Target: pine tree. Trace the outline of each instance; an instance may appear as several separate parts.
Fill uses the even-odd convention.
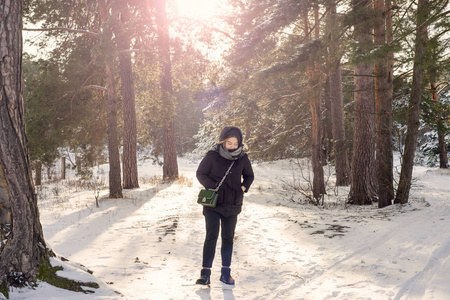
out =
[[[285,0],[273,2],[250,1],[244,12],[237,17],[236,34],[238,38],[230,61],[234,66],[234,71],[242,77],[237,80],[230,80],[231,91],[229,98],[245,98],[243,106],[257,107],[261,112],[250,123],[251,146],[252,154],[266,159],[310,155],[313,167],[312,194],[316,201],[321,200],[325,192],[322,164],[326,163],[322,151],[322,116],[321,97],[324,84],[323,67],[324,46],[321,41],[319,6],[315,1],[298,1]],[[294,28],[292,34],[283,35],[283,30],[289,31]],[[309,114],[304,110],[308,106]],[[246,113],[249,107],[241,112]],[[236,109],[235,105],[229,107]]]
[[[123,120],[124,124],[123,133],[123,159],[122,163],[123,167],[123,188],[130,189],[139,187],[138,179],[137,158],[137,139],[135,97],[135,91],[131,57],[130,48],[132,34],[131,30],[126,27],[131,25],[131,15],[129,10],[131,9],[128,5],[128,1],[114,1],[113,6],[114,15],[116,19],[114,29],[116,37],[116,43],[118,48],[119,66],[119,71],[121,79],[121,84],[123,104]]]
[[[402,162],[400,178],[394,203],[399,203],[404,204],[408,202],[411,185],[414,160],[414,154],[416,149],[419,123],[420,108],[423,90],[423,81],[425,69],[426,46],[428,39],[428,25],[427,21],[429,12],[429,0],[419,0],[416,15],[416,33],[415,48],[414,63],[413,80],[411,90],[411,95],[408,110],[407,130],[404,153]]]
[[[1,199],[1,202],[7,202],[10,215],[11,232],[8,236],[8,240],[4,247],[0,248],[0,292],[8,298],[8,286],[15,285],[21,286],[36,281],[39,268],[45,265],[50,265],[49,255],[43,235],[42,227],[40,222],[36,195],[32,181],[24,119],[22,75],[22,1],[0,1],[0,52],[3,59],[0,61],[1,77],[0,120],[2,129],[0,132],[0,188],[6,187],[6,199]]]
[[[335,1],[331,0],[328,4],[327,25],[329,40],[329,56],[330,70],[328,76],[329,80],[330,98],[330,105],[332,124],[333,157],[335,161],[336,179],[336,186],[345,186],[349,184],[350,180],[347,151],[346,142],[346,138],[344,118],[344,108],[342,86],[342,81],[341,54],[339,51],[339,30],[339,24],[337,20],[337,10]]]
[[[377,183],[378,193],[377,191],[379,209],[391,204],[394,197],[393,176],[393,156],[392,133],[392,121],[393,77],[393,55],[392,50],[387,49],[388,53],[382,52],[376,62],[374,69],[375,80],[376,124],[376,164],[377,168],[376,173],[378,182]],[[385,0],[375,0],[374,3],[376,13],[374,25],[374,38],[375,46],[382,50],[387,48],[388,42],[392,41],[392,28],[389,27],[391,14],[391,8],[389,4],[385,6]]]
[[[108,133],[108,148],[110,169],[109,172],[109,190],[110,192],[109,197],[114,198],[123,198],[121,179],[120,158],[118,141],[117,122],[117,98],[115,88],[115,84],[113,66],[113,55],[107,50],[104,56],[104,62],[106,77],[107,111]],[[105,44],[103,46],[107,49],[111,49],[112,33],[112,29],[108,21],[109,15],[105,0],[99,0],[98,12],[100,17],[103,33],[105,38],[104,40]]]
[[[106,110],[108,129],[108,151],[111,156],[109,160],[110,166],[110,197],[122,197],[122,191],[118,133],[117,124],[117,110],[115,90],[114,71],[114,46],[112,38],[113,37],[110,19],[110,10],[106,8],[109,4],[106,0],[102,0],[97,2],[79,3],[51,1],[43,3],[32,1],[28,3],[29,9],[33,8],[33,13],[29,14],[28,18],[33,22],[45,21],[41,30],[46,30],[49,37],[58,37],[58,33],[62,31],[74,33],[77,36],[81,34],[83,36],[70,39],[60,39],[56,38],[52,40],[57,46],[53,52],[54,57],[61,58],[66,58],[72,55],[77,47],[77,41],[84,36],[95,37],[97,43],[91,43],[90,52],[94,53],[94,59],[87,64],[101,64],[106,75],[102,84],[106,84],[106,88],[96,84],[90,84],[95,76],[93,75],[83,79],[83,84],[77,87],[78,91],[73,94],[71,102],[78,96],[80,91],[87,89],[92,89],[106,91],[108,104]],[[72,69],[73,65],[66,65],[63,69],[68,70]],[[81,143],[81,148],[87,147]],[[71,128],[74,130],[75,126]]]
[[[373,174],[375,154],[374,133],[374,122],[373,73],[373,69],[372,65],[366,56],[373,47],[372,32],[372,24],[366,20],[371,20],[373,11],[371,9],[369,0],[356,0],[352,1],[353,7],[354,37],[356,44],[356,53],[354,72],[354,124],[353,156],[351,172],[351,187],[348,199],[349,204],[364,205],[371,204],[376,195],[376,191]]]
[[[158,30],[158,42],[160,54],[159,58],[162,71],[160,80],[163,105],[162,113],[165,119],[163,126],[164,159],[163,170],[163,176],[164,180],[172,181],[178,178],[178,168],[176,148],[175,138],[174,134],[175,102],[173,91],[170,48],[169,27],[166,10],[166,0],[155,0],[155,19]]]

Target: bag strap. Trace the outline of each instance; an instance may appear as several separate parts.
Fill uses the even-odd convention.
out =
[[[233,161],[227,171],[217,187],[213,190],[217,192],[222,184],[229,173],[231,169],[235,162],[236,161]]]

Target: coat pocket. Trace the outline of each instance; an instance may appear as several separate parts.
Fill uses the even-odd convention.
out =
[[[242,190],[240,190],[236,192],[236,196],[234,200],[234,205],[237,206],[242,206],[243,202],[244,194]]]

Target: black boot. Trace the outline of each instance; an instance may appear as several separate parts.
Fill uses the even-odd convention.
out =
[[[222,267],[221,272],[221,274],[220,281],[228,285],[235,285],[235,281],[231,276],[230,274],[231,272],[230,268]]]
[[[196,282],[196,284],[204,285],[208,285],[210,284],[210,280],[211,270],[209,269],[203,269],[202,268],[200,277]]]

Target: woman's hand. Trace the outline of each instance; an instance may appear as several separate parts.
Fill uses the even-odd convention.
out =
[[[241,186],[243,192],[247,191],[246,190],[246,187],[245,186]]]

